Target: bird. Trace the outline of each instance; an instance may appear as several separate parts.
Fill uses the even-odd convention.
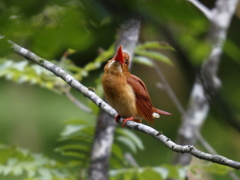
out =
[[[105,96],[108,103],[116,110],[118,114],[115,118],[115,121],[118,122],[119,117],[123,117],[124,119],[121,125],[125,128],[127,121],[134,121],[140,123],[142,122],[142,119],[145,119],[149,124],[154,125],[154,118],[160,118],[160,115],[172,115],[165,111],[155,108],[152,103],[151,99],[145,84],[141,79],[134,75],[129,72],[128,68],[130,61],[130,57],[127,53],[122,51],[122,46],[120,45],[115,55],[112,59],[108,61],[104,68],[104,73],[102,77],[102,83]]]

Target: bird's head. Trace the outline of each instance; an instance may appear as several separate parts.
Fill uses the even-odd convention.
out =
[[[122,46],[119,46],[116,54],[107,64],[105,67],[105,68],[115,70],[113,71],[117,71],[121,73],[124,72],[128,72],[128,64],[129,66],[130,57],[127,53],[122,51]]]

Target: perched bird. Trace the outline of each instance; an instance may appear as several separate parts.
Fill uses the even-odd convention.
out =
[[[152,124],[154,123],[153,118],[158,118],[162,115],[171,115],[170,113],[154,108],[150,97],[146,87],[143,81],[138,77],[131,74],[128,69],[130,57],[127,53],[122,51],[122,46],[119,46],[116,55],[112,59],[108,61],[104,68],[104,72],[102,80],[103,87],[106,98],[108,102],[118,113],[115,119],[117,123],[119,116],[126,118],[123,122],[122,126],[125,127],[127,121],[132,120],[136,122],[142,122],[141,119],[145,119],[148,123]]]

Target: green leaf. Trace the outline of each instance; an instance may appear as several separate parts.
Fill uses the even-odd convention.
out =
[[[17,70],[20,71],[24,71],[25,67],[28,65],[28,61],[24,60],[23,61],[17,62],[13,64],[12,63],[12,68]]]
[[[143,44],[138,45],[136,48],[143,49],[144,49],[144,50],[149,48],[152,49],[162,49],[171,50],[175,50],[173,47],[168,44],[164,42],[160,42],[152,41],[150,42],[146,42]]]
[[[72,172],[68,169],[69,167],[62,163],[56,161],[52,159],[46,157],[40,154],[35,154],[30,152],[30,151],[23,149],[17,148],[13,146],[0,145],[0,158],[4,155],[7,160],[5,163],[1,163],[0,166],[0,175],[10,175],[18,177],[22,176],[26,178],[23,179],[48,179],[50,180],[59,179],[67,180],[66,178],[74,180],[76,180],[76,179],[72,174]]]
[[[89,150],[89,147],[84,145],[76,144],[67,144],[69,145],[64,145],[58,148],[56,148],[56,151],[66,151],[69,150],[67,151],[74,150],[81,151],[85,152]]]
[[[220,175],[224,175],[228,173],[233,169],[227,166],[222,165],[214,163],[206,163],[208,164],[194,165],[189,167],[190,170],[194,172],[196,172],[196,170],[205,170],[203,171],[208,172],[214,174]]]
[[[168,178],[179,178],[180,177],[179,170],[178,172],[179,167],[177,166],[172,165],[168,164],[164,164],[166,165],[162,165],[161,167],[168,169]]]
[[[145,149],[144,148],[142,141],[133,131],[126,129],[120,128],[122,129],[118,128],[117,130],[117,134],[118,133],[123,136],[125,136],[130,140],[141,150]]]
[[[170,59],[166,56],[159,52],[149,51],[137,49],[135,49],[135,53],[138,55],[145,56],[149,58],[151,58],[165,63],[169,65],[173,65],[173,64]]]
[[[169,171],[168,169],[161,166],[156,166],[158,167],[153,167],[154,171],[158,172],[161,176],[163,179],[167,179]]]
[[[97,69],[101,67],[101,64],[98,62],[91,62],[87,64],[84,68],[85,71],[92,71]]]
[[[81,153],[75,152],[71,152],[73,151],[69,152],[61,151],[61,153],[62,155],[71,157],[81,159],[85,159],[85,155]]]
[[[87,127],[86,125],[67,125],[64,130],[61,134],[61,136],[69,136],[73,134],[78,132]]]
[[[139,176],[140,176],[142,180],[147,180],[145,179],[152,180],[163,180],[163,179],[159,173],[155,171],[151,168],[148,168],[144,170]]]
[[[116,139],[124,144],[129,148],[133,151],[132,152],[136,153],[137,151],[135,144],[133,144],[131,140],[126,137],[122,136],[118,136]]]
[[[112,152],[117,158],[122,159],[124,157],[123,154],[122,150],[121,149],[118,145],[114,144],[112,146]]]
[[[107,49],[109,50],[104,51],[101,53],[100,54],[95,60],[94,58],[94,62],[101,62],[99,63],[105,62],[105,61],[110,59],[113,55],[115,50],[115,45],[114,44],[112,45]]]
[[[33,65],[28,62],[30,61],[22,60],[24,61],[15,62],[11,60],[5,59],[0,59],[0,77],[4,77],[8,80],[11,80],[18,83],[23,83],[27,82],[31,84],[36,84],[40,86],[54,91],[58,93],[64,92],[66,87],[66,83],[61,79],[55,76],[50,72],[43,68],[36,65]]]
[[[69,48],[68,48],[66,52],[67,52],[68,56],[69,55],[76,53],[76,50]]]
[[[95,70],[101,67],[101,64],[107,60],[113,55],[114,51],[114,45],[111,45],[108,50],[101,53],[99,55],[96,59],[93,60],[95,61],[90,62],[86,65],[85,66],[83,69],[83,70],[85,73],[91,71]]]
[[[153,67],[153,63],[152,62],[149,58],[142,56],[134,56],[133,61],[137,63],[151,67]]]

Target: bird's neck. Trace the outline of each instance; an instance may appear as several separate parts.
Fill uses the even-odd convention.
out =
[[[104,69],[106,71],[111,71],[109,72],[115,71],[117,73],[122,73],[123,71],[121,65],[118,61],[112,60],[110,61],[109,61],[106,65]]]

